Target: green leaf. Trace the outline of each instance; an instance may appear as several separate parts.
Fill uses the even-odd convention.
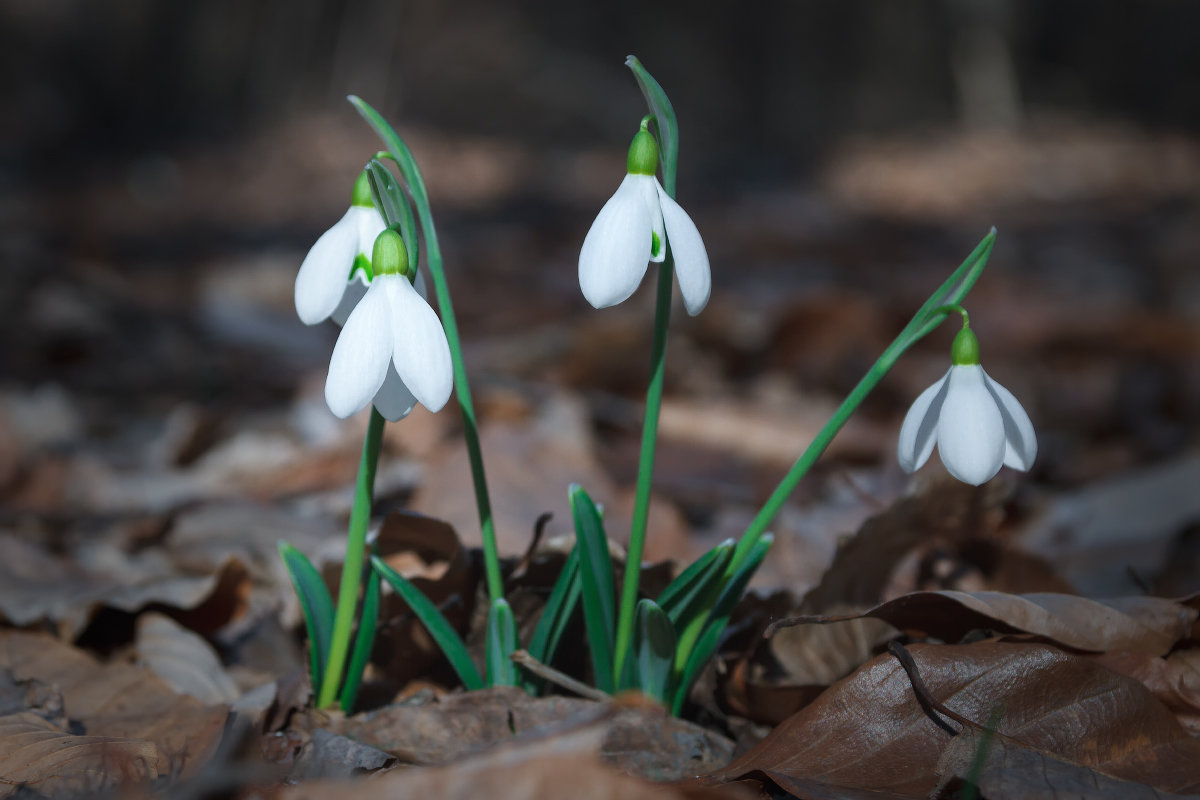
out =
[[[339,700],[342,710],[347,714],[352,713],[364,672],[374,644],[380,605],[380,579],[378,573],[372,568],[369,572],[357,634]]]
[[[384,143],[387,150],[396,162],[417,206],[428,205],[427,192],[414,156],[408,146],[389,123],[372,107],[357,96],[350,95],[347,99],[372,128]]]
[[[419,589],[375,555],[370,559],[374,568],[397,592],[410,607],[442,651],[468,690],[482,689],[485,684],[472,660],[462,639],[440,611]]]
[[[767,554],[773,542],[772,534],[765,534],[758,540],[748,556],[736,570],[713,606],[711,613],[700,634],[686,652],[681,645],[677,654],[676,667],[683,663],[681,678],[674,687],[675,696],[672,705],[672,712],[676,715],[681,713],[689,688],[716,650],[735,606],[742,596],[748,584]],[[683,661],[678,660],[683,655]]]
[[[398,225],[407,250],[410,263],[415,270],[419,264],[419,242],[417,237],[415,220],[411,206],[400,185],[389,169],[376,158],[372,158],[367,166],[368,177],[371,187],[373,200],[383,216],[387,226]]]
[[[661,86],[650,74],[635,56],[629,55],[624,63],[634,74],[659,131],[659,144],[662,156],[663,180],[664,189],[671,197],[675,197],[675,190],[678,155],[678,125],[672,104]]]
[[[576,548],[580,555],[580,566],[584,615],[596,686],[602,691],[612,693],[616,687],[613,666],[613,643],[615,620],[615,594],[612,564],[600,515],[593,501],[581,487],[573,483],[568,492],[573,515],[577,539]]]
[[[635,660],[635,684],[644,694],[661,703],[665,698],[672,672],[676,646],[676,632],[668,616],[653,600],[643,599],[637,604],[632,652]]]
[[[927,300],[916,313],[897,339],[898,350],[902,352],[940,325],[949,312],[945,311],[930,314],[933,309],[948,305],[960,304],[982,274],[994,245],[997,232],[994,226],[962,263]]]
[[[537,624],[527,649],[534,659],[544,664],[551,664],[564,633],[578,604],[583,589],[579,569],[579,552],[577,547],[572,549],[563,565]],[[529,678],[523,683],[528,691],[535,692],[541,684],[540,679]]]
[[[668,615],[673,625],[678,629],[682,627],[683,621],[694,613],[697,602],[707,597],[715,597],[727,565],[734,551],[735,541],[731,538],[712,548],[693,562],[665,588],[656,602]]]
[[[321,685],[325,664],[328,657],[332,635],[334,608],[332,598],[321,576],[305,555],[287,542],[280,541],[277,547],[300,601],[309,640],[310,658],[310,669],[314,690]]]
[[[492,601],[489,607],[486,636],[486,669],[488,686],[516,686],[517,668],[510,657],[516,648],[516,626],[514,616],[509,603],[504,599]]]

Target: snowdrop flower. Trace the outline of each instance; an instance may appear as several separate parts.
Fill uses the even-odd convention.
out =
[[[898,452],[900,466],[911,474],[928,460],[936,442],[943,463],[952,476],[968,484],[979,485],[995,476],[1002,464],[1023,471],[1029,469],[1036,455],[1037,443],[1030,419],[1014,396],[985,373],[979,362],[979,346],[975,335],[965,324],[952,344],[952,365],[944,377],[921,394],[909,410],[900,430]]]
[[[373,204],[366,170],[355,181],[351,206],[344,216],[318,239],[303,261],[295,283],[295,303],[298,315],[305,324],[315,325],[332,316],[338,324],[344,324],[351,311],[365,294],[372,275],[369,254],[376,239],[386,226],[383,218]]]
[[[406,248],[400,235],[392,229],[387,229],[376,238],[372,260],[375,273],[364,296],[348,317],[333,350],[325,390],[327,403],[334,414],[341,418],[349,417],[372,403],[386,419],[395,421],[407,415],[418,401],[432,411],[439,411],[449,399],[453,382],[450,352],[444,330],[437,316],[413,284]]]
[[[659,159],[657,143],[644,120],[630,147],[627,160],[627,174],[615,193],[602,208],[585,238],[579,258],[579,280],[584,297],[597,309],[618,304],[632,295],[644,277],[648,261],[664,262],[668,243],[674,257],[676,274],[687,313],[695,316],[705,307],[710,295],[711,281],[708,257],[698,230],[686,213],[664,190],[655,176]]]

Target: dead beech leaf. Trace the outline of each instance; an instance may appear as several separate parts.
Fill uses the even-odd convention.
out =
[[[935,543],[955,544],[974,540],[994,529],[1000,520],[1004,490],[990,486],[981,489],[967,486],[948,477],[933,477],[916,494],[899,499],[883,511],[866,520],[855,535],[842,542],[818,585],[805,594],[794,614],[847,614],[841,624],[825,627],[807,625],[782,628],[760,646],[746,671],[745,708],[756,721],[777,723],[813,697],[816,688],[829,685],[864,663],[893,630],[883,620],[853,619],[857,613],[881,602],[894,584],[896,568],[912,553]],[[751,700],[756,692],[766,700],[765,704]]]
[[[518,688],[501,687],[443,697],[435,702],[420,704],[398,704],[344,719],[338,732],[396,756],[403,762],[422,765],[441,765],[459,757],[510,741],[514,735],[536,731],[565,720],[589,720],[604,711],[604,705],[587,700],[557,696],[533,698]],[[700,774],[727,762],[733,753],[733,743],[718,734],[666,714],[662,709],[635,707],[616,710],[600,748],[602,758],[625,771],[661,779],[676,779]]]
[[[1191,649],[1175,652],[1164,658],[1143,653],[1129,652],[1102,653],[1091,658],[1112,670],[1141,682],[1175,713],[1181,724],[1194,735],[1200,735],[1200,650]]]
[[[1065,797],[1093,798],[1097,800],[1200,800],[1200,795],[1165,793],[1146,785],[1117,778],[1079,764],[1064,761],[1044,752],[1025,747],[1007,737],[996,735],[985,741],[981,731],[967,727],[957,736],[953,737],[940,758],[937,770],[944,784],[971,779],[988,800],[1060,800]],[[973,772],[977,755],[982,748],[983,758],[977,774]]]
[[[957,641],[970,631],[983,628],[1005,633],[1031,634],[1072,649],[1091,652],[1131,651],[1163,656],[1188,635],[1199,614],[1196,610],[1169,599],[1140,597],[1094,600],[1073,595],[1045,593],[1016,595],[994,592],[937,591],[906,594],[860,614],[795,618],[795,622],[820,623],[841,622],[865,617],[884,621],[900,629],[915,630],[949,641]]]
[[[932,697],[969,720],[987,720],[997,707],[1002,713],[997,733],[1062,760],[1170,792],[1200,788],[1200,741],[1190,737],[1170,712],[1140,684],[1092,662],[1046,645],[988,642],[969,645],[915,645],[909,650]],[[896,659],[886,654],[872,660],[776,728],[760,744],[727,767],[712,774],[712,780],[735,779],[759,770],[787,789],[792,778],[855,789],[883,790],[911,796],[925,796],[937,785],[936,764],[950,737],[922,711],[907,674]]]
[[[46,797],[73,796],[110,789],[116,786],[148,782],[156,778],[159,755],[154,743],[145,740],[107,736],[76,735],[68,732],[31,711],[0,716],[0,798],[6,798],[26,787]]]
[[[156,773],[187,777],[204,765],[220,743],[228,711],[225,705],[205,705],[194,699],[175,692],[149,670],[121,663],[102,664],[83,652],[48,636],[14,631],[0,631],[0,668],[9,669],[17,679],[35,677],[58,688],[62,695],[65,715],[80,724],[87,735],[147,740],[157,747]]]
[[[110,608],[135,613],[149,606],[178,609],[206,621],[206,627],[216,629],[241,612],[248,580],[244,566],[236,559],[227,559],[213,566],[214,572],[186,574],[160,558],[150,556],[144,564],[130,564],[122,553],[113,558],[125,559],[102,568],[86,569],[79,564],[93,564],[97,560],[94,552],[79,556],[75,562],[50,555],[18,537],[0,534],[0,618],[20,627],[49,624],[65,639],[73,639],[82,633],[101,609]]]
[[[355,782],[310,781],[284,790],[278,800],[342,800],[351,793],[356,800],[388,800],[399,797],[437,798],[441,800],[476,800],[482,796],[492,800],[550,800],[568,796],[580,800],[605,800],[618,797],[628,800],[717,800],[755,797],[752,793],[736,785],[706,788],[656,784],[621,773],[596,757],[606,734],[603,721],[572,730],[560,731],[530,739],[512,741],[483,754],[440,767],[396,770]]]
[[[177,692],[193,697],[207,704],[231,703],[240,693],[233,680],[225,670],[216,653],[204,639],[165,615],[151,612],[140,616],[137,621],[136,650],[138,660],[161,678]]]

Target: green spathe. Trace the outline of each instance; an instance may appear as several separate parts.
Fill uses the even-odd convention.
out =
[[[375,274],[380,275],[398,274],[407,277],[409,270],[409,262],[407,250],[399,232],[393,228],[387,228],[375,239],[372,258],[372,264]]]
[[[360,174],[356,180],[353,188],[351,205],[357,207],[374,208],[369,180],[368,172],[364,169]]]
[[[659,162],[659,152],[657,142],[647,128],[647,123],[643,121],[642,126],[633,139],[628,152],[627,163],[627,173],[633,175],[648,175],[652,176],[657,173]]]
[[[952,364],[956,366],[971,366],[980,364],[980,350],[977,338],[971,329],[964,327],[956,336],[952,344]]]

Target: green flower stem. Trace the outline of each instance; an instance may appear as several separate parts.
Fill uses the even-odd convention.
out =
[[[922,306],[842,403],[788,472],[752,521],[737,546],[726,572],[727,578],[733,574],[758,542],[789,496],[864,399],[886,374],[904,352],[943,322],[950,313],[966,314],[959,304],[966,296],[983,271],[995,241],[996,231],[994,227],[955,271]]]
[[[890,346],[849,394],[788,472],[752,521],[737,546],[732,560],[727,570],[727,576],[732,573],[762,536],[787,499],[863,400],[891,368],[903,351],[897,347],[898,341]]]
[[[666,342],[670,312],[674,265],[669,242],[666,258],[660,265],[651,364],[651,373],[647,396],[633,516],[614,646],[614,674],[620,676],[631,643],[640,576],[640,565],[648,519],[651,482],[655,458],[656,440],[665,368]],[[653,120],[659,150],[664,192],[675,198],[678,160],[678,125],[672,104],[660,85],[645,69],[637,58],[631,55],[625,61],[635,76]]]
[[[385,420],[372,404],[361,457],[349,525],[346,549],[334,621],[330,650],[322,684],[319,688],[317,708],[324,708],[335,702],[342,679],[357,607],[366,547],[366,533],[372,505],[374,483]]]
[[[425,236],[428,266],[432,276],[452,359],[455,390],[464,423],[464,434],[476,496],[477,511],[480,519],[486,578],[491,601],[503,600],[504,593],[493,520],[479,439],[476,415],[473,405],[453,308],[443,268],[443,261],[428,201],[423,184],[412,185],[414,199]]]
[[[614,674],[620,674],[632,637],[634,619],[638,596],[641,561],[648,522],[651,487],[656,451],[656,442],[664,379],[666,351],[673,285],[673,257],[669,250],[659,269],[655,322],[651,360],[651,373],[647,395],[630,537],[627,552],[614,653]]]
[[[464,432],[480,521],[486,576],[490,599],[494,601],[503,598],[503,586],[493,521],[478,435],[478,428],[461,349],[456,320],[443,267],[443,263],[426,188],[418,166],[409,148],[387,121],[365,101],[351,94],[348,100],[381,138],[400,169],[414,202],[424,235],[427,252],[426,263],[432,277],[443,324],[451,354],[455,391],[464,422]]]

